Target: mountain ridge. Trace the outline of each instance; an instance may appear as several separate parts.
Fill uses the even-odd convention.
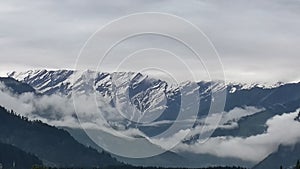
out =
[[[55,69],[51,70],[45,69],[36,69],[32,70],[18,72],[16,71],[8,72],[7,75],[8,77],[12,77],[18,80],[23,80],[28,81],[28,78],[31,77],[38,75],[40,76],[44,74],[45,73],[55,73],[53,72],[60,73],[66,73],[66,75],[68,75],[72,73],[77,73],[82,74],[86,72],[89,73],[100,73],[104,75],[119,74],[117,73],[139,74],[144,77],[150,75],[140,73],[138,72],[105,72],[89,70],[81,70],[61,69]],[[275,88],[285,84],[295,83],[299,83],[300,81],[296,82],[277,82],[273,83],[265,82],[250,82],[248,83],[244,82],[228,81],[230,82],[226,82],[226,85],[238,87],[242,89],[247,89],[255,87],[266,88],[264,89]],[[213,81],[209,81],[205,80],[206,81],[194,81],[197,83],[203,82],[206,83],[210,83]],[[184,81],[179,83],[179,84],[183,84],[192,81]],[[153,77],[158,80],[160,79],[155,77]]]

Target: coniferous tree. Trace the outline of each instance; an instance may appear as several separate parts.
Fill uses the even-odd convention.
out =
[[[300,161],[298,160],[296,165],[295,168],[296,169],[300,169]]]

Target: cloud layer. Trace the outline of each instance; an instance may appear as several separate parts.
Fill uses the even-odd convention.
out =
[[[179,145],[177,151],[190,151],[195,153],[206,154],[210,154],[215,155],[221,157],[232,157],[245,160],[245,161],[258,162],[260,161],[273,152],[276,151],[279,145],[292,145],[300,141],[300,133],[298,132],[300,129],[300,123],[294,120],[298,113],[298,111],[290,113],[286,113],[282,115],[278,115],[268,120],[266,124],[269,127],[265,133],[245,138],[237,137],[218,137],[210,138],[207,142],[203,143],[196,143],[193,145],[187,145],[183,144]]]

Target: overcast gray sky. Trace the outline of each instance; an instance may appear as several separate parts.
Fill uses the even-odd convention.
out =
[[[300,81],[300,55],[300,0],[294,0],[201,0],[195,1],[191,0],[187,1],[155,0],[150,1],[142,0],[103,1],[93,0],[88,1],[76,0],[30,0],[24,1],[20,0],[0,1],[0,72],[16,70],[25,70],[35,68],[74,68],[75,61],[80,49],[91,34],[105,24],[122,16],[138,12],[164,12],[180,16],[195,24],[210,38],[220,55],[223,64],[226,77],[229,81],[273,82],[280,81]],[[178,73],[182,72],[177,68]]]

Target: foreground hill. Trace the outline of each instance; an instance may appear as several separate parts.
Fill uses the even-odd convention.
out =
[[[1,162],[3,169],[8,168],[23,169],[30,168],[34,165],[42,165],[42,161],[40,160],[35,156],[31,154],[27,153],[23,151],[18,148],[11,145],[0,143],[0,164]]]
[[[69,133],[64,130],[53,127],[43,123],[39,121],[28,121],[26,118],[17,116],[13,112],[9,112],[4,108],[0,106],[0,141],[4,143],[13,145],[27,152],[34,154],[43,161],[45,165],[64,167],[64,166],[73,167],[91,167],[113,165],[117,165],[121,164],[118,162],[107,153],[100,153],[92,148],[88,148],[81,144],[76,141]]]

